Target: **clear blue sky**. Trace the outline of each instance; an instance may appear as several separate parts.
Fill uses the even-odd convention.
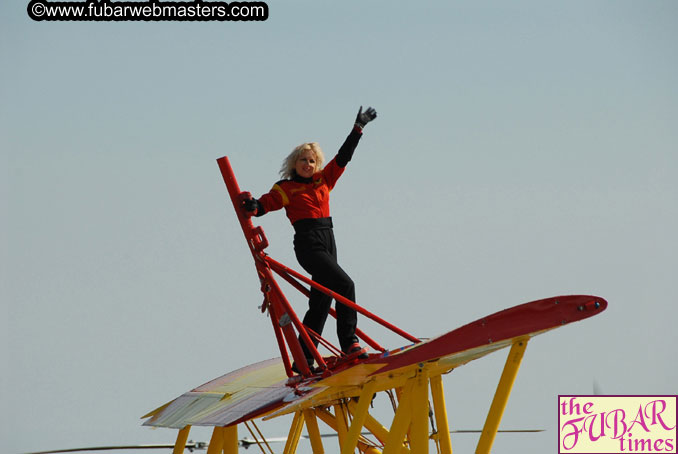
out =
[[[359,105],[374,105],[380,116],[367,129],[350,167],[333,193],[332,209],[341,262],[356,281],[358,302],[417,336],[432,337],[509,306],[558,294],[588,293],[605,297],[611,305],[604,315],[535,338],[530,344],[503,421],[504,428],[544,428],[544,434],[498,436],[494,452],[556,452],[558,394],[590,394],[595,380],[606,394],[678,394],[676,343],[678,244],[678,58],[678,3],[669,1],[481,2],[269,2],[270,16],[266,22],[182,23],[36,23],[26,15],[26,0],[11,0],[0,3],[0,121],[2,237],[0,343],[0,438],[7,453],[88,445],[174,441],[175,432],[141,427],[140,415],[213,377],[277,354],[268,320],[256,309],[263,298],[214,159],[229,154],[242,188],[261,195],[276,181],[280,161],[298,143],[315,139],[330,157],[348,133]],[[444,380],[452,428],[481,428],[505,358],[504,351],[454,371]],[[270,241],[270,255],[296,268],[291,242],[292,230],[282,212],[259,219]],[[364,321],[360,325],[391,348],[402,342]],[[474,435],[453,436],[454,452],[469,452],[475,444]],[[268,434],[285,435],[285,423],[274,424]],[[297,297],[292,303],[303,313],[305,302]],[[192,439],[206,439],[210,433],[195,431]]]

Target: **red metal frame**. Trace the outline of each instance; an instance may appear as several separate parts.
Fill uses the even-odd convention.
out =
[[[338,294],[295,271],[276,261],[270,257],[266,256],[264,258],[274,271],[281,275],[286,274],[302,281],[340,302],[352,308],[358,312],[370,318],[381,325],[400,335],[411,342],[418,343],[419,339],[413,336],[366,310],[352,301]],[[381,347],[374,347],[382,351],[386,351]]]
[[[335,354],[333,360],[328,364],[311,341],[312,336],[316,337],[332,351],[341,351],[315,333],[311,333],[299,319],[274,278],[273,271],[279,275],[304,295],[309,296],[309,291],[300,281],[305,283],[346,305],[413,343],[419,343],[420,340],[392,324],[373,314],[354,302],[328,289],[269,257],[264,251],[268,242],[261,226],[254,226],[251,220],[242,207],[243,201],[252,197],[249,193],[240,190],[228,158],[224,156],[217,161],[238,219],[253,257],[265,299],[262,309],[269,311],[274,332],[288,377],[294,376],[288,352],[291,353],[292,358],[301,374],[308,377],[312,374],[301,347],[297,333],[307,345],[319,367],[327,373],[340,363],[339,356]],[[382,352],[387,351],[362,331],[356,329],[356,335],[374,349]],[[331,309],[330,314],[336,318],[336,312]]]

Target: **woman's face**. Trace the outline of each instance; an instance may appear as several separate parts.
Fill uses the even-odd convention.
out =
[[[316,158],[315,153],[311,150],[307,149],[302,151],[302,152],[297,159],[295,166],[296,173],[301,177],[305,178],[309,178],[313,176],[316,172]]]

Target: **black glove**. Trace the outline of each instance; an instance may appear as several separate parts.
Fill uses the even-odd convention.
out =
[[[355,124],[362,130],[365,126],[365,125],[376,118],[377,114],[375,109],[369,106],[365,112],[362,111],[362,106],[361,106],[356,118]]]
[[[247,214],[257,216],[263,215],[263,208],[258,200],[253,198],[243,200],[242,205]]]

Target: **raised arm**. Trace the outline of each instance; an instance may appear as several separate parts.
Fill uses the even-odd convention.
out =
[[[337,165],[342,168],[346,166],[351,159],[361,137],[363,129],[367,123],[374,120],[377,116],[376,110],[369,106],[364,113],[361,106],[358,113],[352,130],[340,148],[337,154],[336,161]]]

